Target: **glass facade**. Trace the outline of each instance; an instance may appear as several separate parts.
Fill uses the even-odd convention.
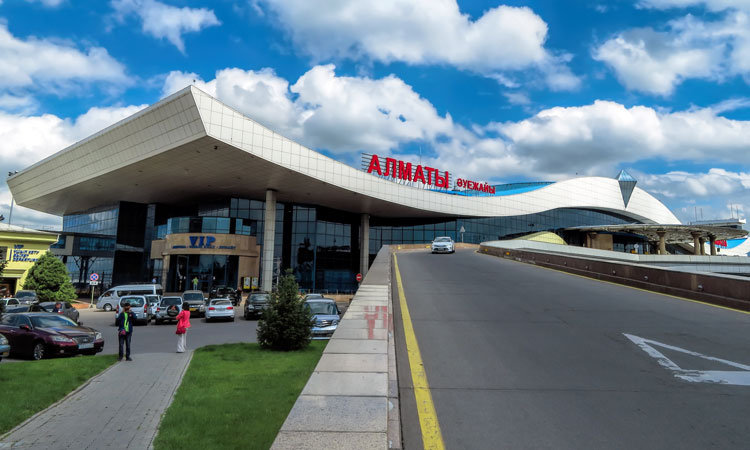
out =
[[[86,272],[100,272],[105,285],[152,281],[154,277],[169,290],[185,289],[189,281],[198,278],[200,288],[206,290],[215,285],[237,287],[238,257],[222,255],[173,255],[168,268],[169,280],[161,280],[163,260],[149,260],[150,242],[173,233],[239,234],[256,236],[258,244],[262,245],[264,236],[265,206],[263,201],[238,198],[201,200],[194,206],[144,205],[123,202],[118,205],[66,216],[63,221],[64,231],[91,234],[79,237],[76,252],[94,255],[86,260],[70,258],[66,261],[72,279],[85,281]],[[322,292],[350,292],[358,288],[354,277],[359,270],[360,215],[314,206],[278,202],[275,214],[274,278],[288,268],[293,270],[302,290]],[[458,242],[479,243],[484,241],[511,238],[539,231],[553,231],[567,239],[576,239],[564,233],[563,228],[581,226],[632,223],[632,219],[615,214],[591,210],[562,208],[535,214],[506,217],[427,219],[391,219],[374,217],[370,219],[369,249],[371,261],[382,245],[428,243],[438,236],[449,236]],[[633,240],[617,238],[614,245],[626,250]],[[65,246],[63,239],[56,246]]]

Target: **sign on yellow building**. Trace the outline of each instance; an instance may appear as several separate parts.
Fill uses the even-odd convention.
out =
[[[40,256],[49,250],[50,245],[58,241],[58,234],[5,224],[0,224],[0,258],[9,262],[0,275],[0,296],[12,295],[22,288],[29,270]]]

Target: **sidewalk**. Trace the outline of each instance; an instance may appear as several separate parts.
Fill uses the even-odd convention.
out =
[[[60,402],[28,420],[0,439],[0,449],[92,449],[148,449],[155,437],[162,415],[170,403],[193,354],[160,353],[140,354],[134,353],[132,362],[120,361],[92,379],[89,383]]]

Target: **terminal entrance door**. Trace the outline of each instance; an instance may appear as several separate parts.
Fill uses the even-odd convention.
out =
[[[173,287],[175,293],[194,289],[193,281],[197,279],[197,288],[205,293],[209,292],[213,286],[228,286],[237,289],[237,278],[239,257],[230,255],[176,255],[170,259],[169,281],[168,285]]]

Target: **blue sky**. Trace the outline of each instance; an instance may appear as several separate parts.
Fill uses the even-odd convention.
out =
[[[194,81],[197,86],[280,133],[356,167],[361,152],[395,155],[404,160],[424,160],[457,176],[494,183],[533,180],[554,181],[582,175],[613,177],[624,168],[637,178],[640,186],[660,198],[683,221],[741,216],[750,204],[750,0],[738,0],[485,1],[419,0],[343,1],[276,0],[198,1],[120,0],[76,2],[69,0],[0,0],[0,143],[0,170],[19,170],[155,102]],[[17,207],[12,218],[15,224],[59,225],[61,219]],[[7,217],[11,199],[6,185],[0,191],[0,211]]]

